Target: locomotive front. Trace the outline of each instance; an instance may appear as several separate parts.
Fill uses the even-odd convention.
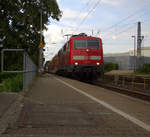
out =
[[[70,59],[71,57],[70,63],[73,67],[73,73],[82,79],[91,79],[89,80],[97,79],[97,77],[102,76],[104,72],[104,65],[103,56],[102,41],[100,38],[87,36],[75,36],[77,37],[72,37],[70,40],[70,49],[71,47],[70,54]]]

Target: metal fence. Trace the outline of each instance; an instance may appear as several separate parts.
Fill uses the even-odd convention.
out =
[[[107,85],[112,85],[116,87],[121,87],[127,89],[133,90],[134,91],[138,91],[143,93],[147,93],[150,94],[150,78],[148,77],[136,76],[132,75],[134,76],[116,75],[104,75],[103,82],[109,84]]]
[[[22,49],[3,49],[1,52],[1,70],[2,72],[13,73],[23,73],[23,91],[28,90],[29,86],[32,82],[34,78],[37,74],[38,71],[36,70],[38,70],[37,67],[29,56],[27,52],[26,52]],[[4,70],[4,64],[5,66],[4,57],[4,52],[7,52],[5,51],[12,52],[16,51],[18,52],[23,51],[23,57],[24,55],[23,60],[23,70],[21,71],[8,70]]]
[[[37,73],[37,67],[33,62],[29,56],[25,51],[24,53],[24,65],[23,80],[23,90],[28,90],[29,85],[32,83],[33,79],[36,75]]]

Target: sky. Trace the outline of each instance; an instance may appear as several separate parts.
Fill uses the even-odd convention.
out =
[[[103,50],[104,54],[107,53],[114,53],[127,52],[134,48],[134,40],[132,37],[133,35],[137,36],[137,22],[141,22],[142,37],[144,35],[144,39],[141,46],[150,46],[150,1],[148,0],[91,0],[57,0],[59,7],[62,12],[62,16],[59,22],[49,17],[49,23],[47,26],[47,31],[44,31],[45,42],[46,42],[44,55],[46,60],[51,60],[52,58],[64,44],[67,40],[66,34],[74,34],[85,33],[91,36],[100,37],[103,42]]]

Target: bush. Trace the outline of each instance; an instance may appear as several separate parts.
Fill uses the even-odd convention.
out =
[[[2,83],[3,89],[3,91],[10,92],[18,92],[22,90],[23,84],[23,75],[22,74],[18,74],[14,77],[5,79]]]
[[[145,63],[141,68],[136,71],[139,73],[146,74],[150,74],[150,63]]]
[[[15,77],[17,74],[18,73],[12,73],[0,72],[0,83],[4,80],[6,79]]]
[[[104,72],[107,72],[113,70],[118,70],[118,64],[110,62],[105,62],[104,65]]]

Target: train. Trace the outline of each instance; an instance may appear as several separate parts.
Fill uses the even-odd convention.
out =
[[[69,39],[58,52],[53,58],[50,62],[48,67],[48,71],[60,75],[74,77],[78,78],[81,80],[87,79],[90,80],[94,80],[98,78],[98,77],[102,77],[104,73],[104,67],[103,52],[102,39],[98,37],[88,36],[88,35],[84,33],[81,33],[77,35],[72,35]]]

